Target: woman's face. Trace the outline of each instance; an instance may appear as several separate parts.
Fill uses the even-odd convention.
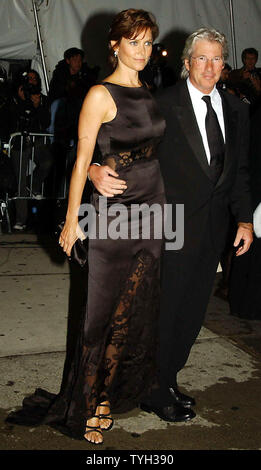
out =
[[[150,29],[146,29],[141,32],[136,38],[128,39],[123,37],[120,42],[116,47],[116,41],[111,41],[111,45],[118,54],[118,64],[120,65],[136,71],[140,71],[144,69],[151,55],[152,51],[152,42],[153,44],[152,34]]]

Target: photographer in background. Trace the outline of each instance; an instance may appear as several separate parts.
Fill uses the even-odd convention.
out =
[[[8,142],[9,136],[8,131],[9,133],[9,128],[8,121],[6,115],[6,111],[10,103],[11,97],[10,85],[9,84],[7,78],[7,73],[5,69],[1,65],[0,68],[0,137],[1,145]]]
[[[242,51],[241,57],[243,64],[242,68],[234,70],[230,72],[229,79],[231,84],[236,90],[238,95],[242,100],[247,102],[251,105],[249,110],[253,113],[258,106],[259,106],[261,94],[261,74],[260,69],[256,68],[256,64],[258,59],[258,51],[254,48],[247,48]]]
[[[35,71],[30,69],[29,71],[21,73],[18,76],[15,80],[13,86],[13,93],[11,105],[10,124],[11,133],[18,132],[46,132],[46,128],[48,127],[50,120],[50,115],[49,102],[47,97],[41,93],[41,80],[39,74]]]
[[[49,173],[53,162],[53,158],[50,144],[44,144],[43,137],[38,137],[34,144],[34,165],[32,183],[32,189],[30,185],[31,178],[28,174],[28,168],[32,155],[32,140],[28,133],[46,133],[50,122],[50,111],[48,98],[41,93],[41,81],[39,75],[36,71],[30,69],[26,72],[20,73],[14,84],[14,92],[9,106],[7,110],[9,126],[9,134],[17,132],[22,132],[23,136],[23,147],[21,156],[21,144],[20,137],[15,137],[12,141],[11,154],[11,158],[16,176],[18,181],[20,180],[20,188],[19,197],[27,197],[32,196],[38,199],[41,199],[41,187],[43,182]],[[13,229],[20,230],[26,229],[27,214],[27,201],[24,199],[15,199],[16,213],[16,222]]]
[[[232,85],[230,81],[230,74],[232,70],[232,68],[227,62],[226,64],[225,62],[224,67],[221,72],[220,78],[216,85],[217,87],[218,88],[225,91],[225,90],[230,93],[236,95],[236,90],[234,90]]]
[[[6,115],[6,111],[10,103],[11,98],[10,85],[7,78],[7,73],[4,67],[0,66],[0,229],[1,227],[1,223],[5,212],[4,208],[3,203],[6,199],[6,192],[10,195],[14,194],[16,190],[16,179],[14,173],[14,171],[6,150],[4,144],[8,143],[9,137],[9,132],[8,120]]]

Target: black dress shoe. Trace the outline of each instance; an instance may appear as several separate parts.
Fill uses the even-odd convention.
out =
[[[192,419],[196,416],[195,412],[190,408],[186,408],[180,405],[172,405],[163,407],[159,407],[151,406],[141,403],[140,408],[144,411],[149,413],[153,412],[162,419],[166,421],[175,422],[181,422],[188,421]]]
[[[170,387],[169,390],[173,399],[175,405],[176,404],[181,405],[184,407],[188,407],[195,406],[196,402],[195,402],[194,398],[191,397],[180,392],[177,387]]]

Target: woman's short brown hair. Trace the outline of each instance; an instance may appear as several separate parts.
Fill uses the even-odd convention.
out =
[[[122,11],[116,15],[113,21],[110,29],[108,38],[109,42],[109,60],[113,67],[115,68],[117,64],[117,59],[114,55],[114,50],[111,45],[109,41],[116,41],[116,46],[120,44],[121,39],[123,38],[131,39],[136,37],[144,30],[149,29],[151,30],[153,41],[158,36],[159,30],[154,17],[151,13],[141,9],[128,9]]]

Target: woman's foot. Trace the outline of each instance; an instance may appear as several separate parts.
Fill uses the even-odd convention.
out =
[[[94,417],[87,420],[86,425],[86,430],[84,436],[85,439],[89,442],[95,444],[102,444],[103,442],[103,438],[102,431],[100,425],[100,421],[99,416],[95,415]]]
[[[97,408],[97,414],[99,415],[100,421],[100,429],[106,431],[111,429],[114,423],[114,421],[112,417],[111,418],[110,405],[111,404],[107,401],[103,401],[105,402],[100,403]]]

